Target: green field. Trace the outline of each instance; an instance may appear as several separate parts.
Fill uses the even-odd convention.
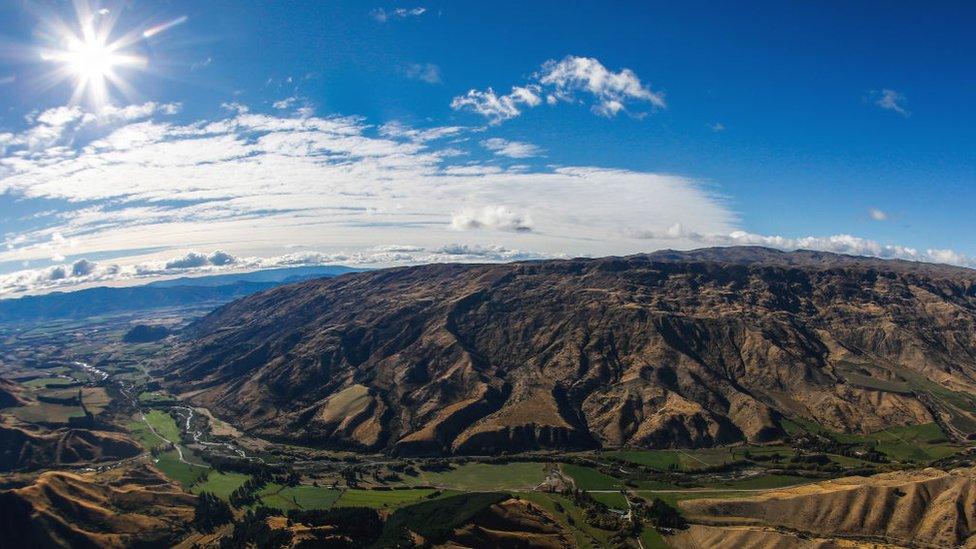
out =
[[[127,430],[145,449],[150,450],[159,447],[164,446],[166,442],[150,430],[146,423],[140,420],[132,420],[127,425]]]
[[[261,490],[260,494],[262,505],[287,511],[293,509],[324,509],[332,507],[340,497],[340,491],[327,488],[308,485],[300,485],[292,487],[283,486],[276,484],[270,484]]]
[[[608,539],[611,533],[588,525],[582,512],[573,502],[571,498],[556,494],[537,492],[519,494],[519,497],[541,507],[556,519],[564,529],[573,535],[576,547],[588,549],[595,548],[601,548],[610,546]]]
[[[572,478],[576,487],[581,490],[608,490],[619,489],[622,485],[622,481],[604,474],[592,468],[570,464],[561,464],[561,471]]]
[[[163,411],[157,410],[152,410],[144,415],[147,422],[154,428],[156,432],[164,438],[176,443],[180,441],[180,431],[173,417]]]
[[[192,492],[196,494],[206,491],[224,499],[228,498],[232,492],[242,485],[245,481],[249,479],[250,475],[233,472],[225,472],[211,471],[205,482],[197,484],[193,487]]]
[[[813,482],[817,480],[804,477],[788,475],[766,474],[753,477],[725,482],[711,483],[706,485],[707,488],[738,489],[762,489],[777,488]]]
[[[590,495],[594,499],[610,508],[621,510],[628,510],[628,505],[625,496],[619,492],[591,492]]]
[[[545,478],[544,463],[516,462],[504,464],[467,463],[449,471],[441,472],[420,471],[418,477],[408,477],[406,481],[411,484],[427,485],[467,491],[510,490],[530,490],[542,483]]]
[[[57,377],[42,377],[21,383],[24,386],[37,389],[46,387],[47,384],[52,383],[69,383],[73,381],[72,379]]]
[[[619,450],[603,452],[603,456],[613,458],[663,471],[674,469],[685,471],[695,470],[724,464],[733,461],[743,459],[746,451],[754,453],[767,453],[790,451],[787,446],[758,446],[746,445],[742,446],[679,450]]]
[[[645,549],[669,549],[669,546],[662,535],[650,525],[644,525],[644,526],[640,534],[640,538]]]
[[[937,424],[933,423],[910,426],[893,427],[869,434],[852,434],[831,432],[816,424],[802,419],[783,420],[783,425],[790,434],[804,431],[828,434],[839,442],[874,447],[895,461],[925,463],[952,455],[960,451],[962,447],[950,442]],[[832,456],[830,457],[839,463],[844,464],[842,459]]]
[[[486,508],[509,498],[507,493],[492,492],[463,494],[425,501],[402,507],[390,515],[383,528],[382,536],[376,545],[381,547],[392,546],[395,539],[404,528],[423,536],[428,542],[436,544],[442,542],[454,528],[466,522]]]
[[[174,419],[168,414],[159,410],[153,410],[145,415],[146,421],[142,421],[141,416],[137,415],[137,419],[130,421],[127,426],[130,433],[148,450],[163,446],[167,443],[161,437],[177,443],[180,439],[179,430]],[[156,434],[148,427],[147,422],[155,429]]]
[[[392,508],[424,500],[437,491],[433,489],[381,490],[369,490],[350,489],[343,491],[336,504],[337,506],[350,507]]]
[[[866,435],[844,434],[834,434],[835,438],[841,442],[857,444],[874,444],[877,449],[896,461],[908,461],[922,463],[946,457],[959,451],[963,448],[948,441],[941,429],[934,423],[912,426],[894,427]]]
[[[172,402],[176,400],[173,396],[161,391],[154,391],[150,392],[143,392],[139,394],[138,399],[140,403],[145,404]]]
[[[602,455],[609,458],[614,458],[636,464],[650,467],[662,471],[680,467],[680,456],[677,452],[668,450],[664,451],[646,450],[621,450],[617,451],[606,451]]]
[[[203,475],[207,475],[209,468],[199,466],[189,465],[180,461],[176,450],[171,450],[156,457],[155,465],[169,478],[177,481],[185,488],[189,488],[197,482]]]
[[[67,423],[71,417],[84,417],[84,413],[79,406],[70,406],[58,404],[42,402],[37,402],[26,406],[22,406],[15,408],[9,410],[12,415],[25,422],[34,423]]]

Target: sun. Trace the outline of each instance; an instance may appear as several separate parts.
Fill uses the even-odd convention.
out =
[[[64,55],[64,61],[77,78],[89,80],[107,78],[112,74],[115,67],[122,64],[123,60],[113,54],[112,50],[99,40],[95,39],[87,42],[72,41]]]
[[[118,19],[116,14],[107,9],[92,10],[86,1],[79,0],[75,2],[76,20],[72,23],[66,23],[58,19],[49,20],[47,35],[54,46],[41,49],[41,59],[54,65],[50,78],[52,84],[68,80],[74,83],[71,102],[75,104],[86,102],[97,108],[111,102],[111,96],[115,91],[131,97],[133,91],[126,78],[130,69],[145,70],[148,59],[130,50],[136,43],[146,38],[136,30],[125,33],[116,33],[114,28]]]

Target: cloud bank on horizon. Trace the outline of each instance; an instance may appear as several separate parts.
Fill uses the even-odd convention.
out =
[[[618,163],[557,162],[557,144],[537,145],[525,130],[507,131],[539,113],[571,108],[600,123],[644,123],[671,111],[672,96],[633,69],[592,56],[570,55],[539,61],[527,76],[458,89],[440,63],[402,61],[399,76],[429,90],[445,89],[447,120],[425,117],[422,123],[320,112],[314,100],[296,89],[254,102],[240,98],[205,106],[199,97],[169,101],[110,102],[102,89],[99,103],[83,105],[77,87],[70,104],[27,112],[17,128],[0,129],[0,196],[17,214],[0,219],[0,298],[103,283],[126,283],[168,276],[318,264],[380,266],[449,261],[490,261],[629,254],[668,248],[683,249],[706,246],[759,245],[787,250],[800,248],[976,267],[976,259],[950,249],[912,247],[846,234],[783,236],[750,232],[735,206],[737,197],[724,195],[708,180],[645,169],[620,168]],[[371,27],[394,31],[441,15],[424,6],[370,9]],[[892,88],[867,92],[868,106],[909,118],[906,95]],[[879,227],[898,217],[872,206],[865,215]],[[713,136],[727,133],[725,123],[709,119],[696,125]],[[137,35],[146,39],[189,20],[183,16]],[[91,63],[79,63],[70,51],[63,61],[65,71],[93,70]],[[206,55],[188,70],[211,69],[215,57]],[[111,67],[94,67],[105,74],[86,74],[115,82]],[[293,83],[292,76],[264,84],[284,91],[279,82]],[[14,77],[2,76],[1,84],[15,83]]]

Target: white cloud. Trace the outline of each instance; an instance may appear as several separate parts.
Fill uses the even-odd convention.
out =
[[[392,18],[401,18],[418,17],[424,14],[427,10],[423,7],[416,7],[412,8],[397,8],[389,10],[382,8],[377,8],[371,11],[370,14],[377,22],[384,23],[388,21]]]
[[[88,275],[95,271],[96,264],[86,259],[81,259],[74,262],[71,266],[71,275],[77,277]]]
[[[43,152],[29,153],[22,137],[44,123],[12,136],[8,155],[0,160],[0,192],[22,202],[58,200],[60,210],[35,221],[39,228],[5,236],[0,264],[111,253],[122,267],[162,259],[159,250],[143,257],[132,250],[150,246],[156,249],[221,247],[238,257],[272,256],[287,243],[334,254],[337,250],[366,250],[380,242],[408,239],[431,250],[462,238],[462,245],[529,247],[544,255],[638,252],[643,243],[614,238],[622,228],[654,216],[663,224],[685,219],[700,231],[733,230],[734,217],[718,199],[685,178],[647,173],[579,167],[545,168],[503,167],[465,159],[466,147],[479,145],[460,136],[480,129],[454,126],[414,128],[395,121],[375,128],[359,118],[252,112],[245,104],[232,104],[224,116],[182,124],[166,120],[161,108],[147,119],[88,125],[85,132],[58,134]],[[513,144],[503,151],[519,156],[530,150]],[[51,240],[55,231],[66,240],[61,245]]]
[[[58,210],[30,220],[33,228],[15,231],[1,219],[0,266],[48,260],[52,257],[114,257],[113,263],[89,265],[57,261],[61,266],[2,275],[5,295],[94,283],[101,280],[140,280],[184,271],[203,272],[314,262],[384,265],[450,260],[500,260],[523,256],[499,250],[531,250],[534,257],[625,254],[660,248],[749,243],[783,247],[829,247],[833,250],[912,256],[906,249],[867,244],[852,237],[831,237],[824,241],[761,236],[738,232],[738,220],[723,200],[689,178],[635,171],[577,166],[534,168],[502,167],[461,156],[457,147],[479,147],[479,141],[459,139],[478,129],[455,127],[414,128],[394,122],[375,128],[360,118],[253,112],[239,103],[217,118],[177,124],[159,107],[120,111],[152,115],[102,124],[83,122],[90,113],[51,116],[3,139],[8,152],[0,160],[0,195],[45,212],[58,203]],[[958,263],[969,260],[947,249],[915,252],[917,258]],[[30,149],[29,136],[49,127],[59,127],[45,149]],[[455,256],[444,251],[448,245],[466,247],[468,255]],[[378,248],[391,242],[406,243],[420,249]],[[224,253],[175,253],[175,251],[224,249]],[[280,256],[289,245],[305,251]],[[678,223],[681,231],[668,233]]]
[[[421,143],[442,139],[449,137],[456,136],[467,129],[460,126],[440,126],[422,129],[413,128],[405,125],[397,121],[393,121],[379,126],[379,133],[384,136],[393,138],[406,139]]]
[[[505,156],[511,158],[526,158],[539,156],[544,152],[539,147],[533,144],[524,142],[507,140],[500,138],[490,138],[480,142],[482,146],[500,156]]]
[[[481,208],[465,208],[453,215],[451,225],[455,230],[469,230],[485,228],[489,229],[514,232],[528,232],[532,230],[532,220],[528,214],[514,212],[503,206],[486,206]]]
[[[876,221],[886,221],[889,217],[887,213],[879,209],[875,208],[870,208],[869,211],[870,218]]]
[[[408,65],[405,70],[405,74],[409,78],[422,81],[431,84],[436,84],[441,83],[441,75],[440,68],[436,65],[429,63],[414,63]]]
[[[208,254],[192,251],[188,251],[185,255],[173,258],[165,263],[165,269],[180,269],[195,268],[209,266],[221,266],[233,264],[236,260],[235,257],[221,250],[217,250]]]
[[[714,122],[716,123],[711,123],[707,124],[708,128],[713,132],[718,133],[722,132],[726,130],[726,128],[723,123],[718,122]]]
[[[534,107],[540,104],[542,100],[539,95],[540,87],[533,85],[527,86],[514,86],[509,94],[498,96],[490,86],[486,91],[469,90],[465,95],[454,97],[451,103],[452,109],[457,110],[468,109],[489,119],[491,124],[497,124],[520,115],[523,107]]]
[[[560,60],[547,60],[527,85],[513,87],[511,94],[499,96],[490,88],[484,91],[471,89],[464,95],[455,97],[450,106],[456,110],[468,109],[489,119],[493,125],[520,115],[524,107],[534,107],[541,104],[543,94],[548,105],[554,105],[560,102],[578,102],[577,95],[589,95],[592,99],[591,109],[594,113],[611,118],[622,112],[626,112],[630,103],[642,103],[653,108],[666,108],[664,93],[654,91],[644,84],[632,70],[625,68],[615,72],[608,69],[597,59],[577,56],[568,56]]]
[[[435,248],[409,245],[381,245],[364,251],[327,253],[312,251],[297,252],[271,257],[236,257],[221,251],[206,253],[188,252],[183,255],[157,261],[149,261],[128,265],[94,262],[83,258],[72,263],[37,269],[28,269],[0,275],[0,299],[26,293],[39,293],[53,290],[105,284],[135,284],[162,277],[212,274],[273,268],[318,265],[343,265],[357,267],[382,267],[411,264],[459,262],[510,261],[538,259],[549,257],[565,257],[561,255],[548,255],[508,248],[498,245],[475,245],[453,243]]]
[[[881,89],[883,90],[871,92],[876,97],[874,104],[882,109],[892,111],[906,117],[910,114],[905,105],[907,101],[906,97],[901,93],[891,89]]]
[[[605,116],[614,116],[625,109],[625,104],[629,101],[638,101],[648,103],[655,107],[663,108],[666,106],[663,93],[653,91],[642,83],[634,72],[626,68],[616,72],[610,71],[596,59],[576,56],[569,56],[559,61],[550,60],[544,63],[538,77],[542,86],[551,86],[555,89],[551,94],[558,99],[567,101],[572,100],[575,94],[582,91],[593,95],[597,101],[593,106],[593,111]]]
[[[795,238],[761,235],[739,230],[726,233],[702,233],[686,229],[679,222],[664,230],[632,229],[626,232],[630,237],[666,241],[675,240],[708,246],[761,246],[787,250],[801,249],[893,259],[941,263],[976,268],[976,259],[949,250],[931,249],[921,250],[903,246],[882,244],[872,240],[846,234],[840,234],[828,236],[812,236]]]
[[[282,110],[290,108],[298,99],[295,95],[287,98],[280,100],[274,102],[272,106],[276,109]]]

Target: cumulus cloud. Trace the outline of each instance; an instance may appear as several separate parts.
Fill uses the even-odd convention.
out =
[[[465,208],[453,215],[451,222],[452,229],[460,230],[489,229],[516,232],[528,232],[532,230],[532,220],[528,214],[514,212],[503,206],[487,206],[480,208]]]
[[[811,236],[795,238],[755,234],[739,230],[726,233],[717,233],[705,234],[684,228],[681,224],[677,223],[664,230],[629,230],[628,235],[635,238],[659,240],[678,240],[704,246],[760,246],[786,250],[803,249],[883,258],[940,263],[969,267],[976,267],[976,259],[949,250],[939,249],[929,249],[921,250],[905,246],[882,244],[873,240],[846,234],[840,234],[828,236]]]
[[[436,84],[441,83],[441,72],[438,66],[431,63],[411,63],[405,69],[405,74],[408,78],[422,81],[431,84]]]
[[[536,84],[526,86],[514,86],[509,94],[497,95],[491,87],[484,91],[469,90],[465,95],[454,97],[451,103],[452,109],[457,110],[468,109],[489,119],[490,124],[496,125],[506,120],[519,116],[523,107],[534,107],[540,105],[542,100],[539,94],[541,90]]]
[[[875,208],[869,208],[869,215],[873,220],[878,221],[884,221],[888,220],[889,216],[885,211]]]
[[[490,262],[528,260],[565,256],[558,254],[542,254],[494,245],[483,246],[456,243],[433,248],[411,245],[380,245],[363,251],[326,253],[315,251],[304,251],[269,257],[237,257],[218,250],[208,253],[193,252],[157,261],[146,261],[130,265],[122,265],[115,263],[97,263],[83,259],[67,264],[38,269],[27,269],[0,276],[0,299],[26,293],[36,293],[85,285],[89,286],[108,283],[135,284],[166,276],[202,275],[265,269],[320,265],[342,265],[365,268],[430,263],[463,262]]]
[[[95,271],[96,264],[86,259],[81,259],[71,264],[71,275],[76,277],[88,275]]]
[[[903,116],[908,117],[911,113],[906,109],[907,98],[901,93],[891,89],[883,89],[871,93],[875,98],[874,104],[881,109],[893,111]]]
[[[542,149],[533,144],[524,142],[507,140],[500,138],[490,138],[480,142],[482,146],[500,156],[505,156],[511,158],[526,158],[539,156],[543,153]]]
[[[644,84],[632,70],[625,68],[615,72],[608,69],[598,59],[578,56],[568,56],[562,59],[545,61],[528,84],[513,87],[512,92],[506,95],[497,95],[492,88],[482,91],[473,89],[452,100],[451,107],[456,110],[467,109],[486,117],[494,125],[520,115],[523,109],[540,105],[544,96],[547,103],[552,105],[562,102],[583,102],[580,96],[589,97],[593,113],[612,118],[621,112],[626,112],[629,104],[637,103],[654,108],[666,108],[664,93],[654,91]]]
[[[188,251],[185,255],[173,258],[165,263],[165,269],[184,269],[204,267],[209,265],[216,266],[223,266],[235,263],[236,259],[235,257],[221,250],[217,250],[207,254],[194,251]]]
[[[557,99],[571,102],[577,92],[585,92],[593,95],[596,101],[592,108],[597,113],[606,116],[614,116],[625,109],[626,103],[630,101],[646,102],[653,106],[662,108],[666,106],[663,93],[653,91],[642,83],[633,71],[625,68],[617,72],[609,71],[598,59],[574,56],[569,56],[559,61],[550,60],[544,63],[538,77],[541,84],[552,88],[551,95]]]

